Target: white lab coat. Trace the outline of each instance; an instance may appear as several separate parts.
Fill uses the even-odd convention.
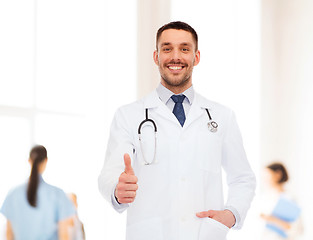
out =
[[[103,168],[98,180],[100,192],[112,205],[118,212],[127,209],[127,240],[225,240],[229,229],[221,223],[209,218],[198,219],[195,214],[199,211],[231,209],[237,216],[235,228],[241,227],[253,197],[255,188],[255,177],[246,158],[240,133],[233,112],[227,108],[204,98],[195,92],[194,101],[182,128],[175,116],[169,109],[158,97],[157,92],[153,91],[150,95],[134,103],[121,107],[116,113],[111,128],[106,157]],[[123,153],[129,153],[132,159],[132,165],[138,180],[139,187],[135,201],[131,204],[116,204],[113,194],[120,175],[124,170]],[[158,128],[157,137],[156,163],[151,165],[144,165],[138,134],[138,126],[145,118],[145,108],[149,108],[149,118],[154,120]],[[154,139],[151,131],[149,140],[143,143],[147,157],[153,156]],[[204,108],[208,108],[212,117],[218,124],[218,131],[214,133],[209,130],[207,124],[209,119]],[[227,174],[228,196],[226,204],[223,199],[222,176],[222,166]],[[148,132],[153,129],[148,126],[143,128]]]

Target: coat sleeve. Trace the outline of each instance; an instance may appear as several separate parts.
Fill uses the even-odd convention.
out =
[[[119,109],[116,113],[112,122],[110,130],[110,134],[106,152],[105,160],[100,174],[98,178],[98,183],[99,191],[103,196],[112,206],[117,212],[122,212],[128,208],[128,204],[119,204],[116,200],[114,194],[115,188],[118,182],[119,176],[124,170],[124,154],[127,153],[130,155],[131,159],[133,159],[133,150],[134,148],[129,126],[127,124],[127,118],[126,114]]]
[[[252,171],[247,159],[246,154],[244,150],[242,139],[236,120],[234,113],[230,110],[230,115],[227,126],[226,132],[224,138],[223,144],[222,159],[222,164],[227,176],[228,192],[228,197],[225,208],[232,211],[236,218],[236,223],[234,228],[240,229],[242,226],[248,210],[255,193],[256,182],[254,173]]]

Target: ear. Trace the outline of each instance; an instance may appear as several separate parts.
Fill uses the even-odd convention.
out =
[[[198,49],[195,54],[195,57],[194,66],[198,65],[200,61],[200,52]]]
[[[156,65],[159,65],[158,52],[156,49],[153,54],[153,58]]]

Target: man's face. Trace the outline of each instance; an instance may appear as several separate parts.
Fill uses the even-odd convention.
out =
[[[196,45],[194,41],[191,33],[183,30],[168,29],[161,33],[158,43],[158,49],[154,53],[154,61],[159,67],[161,78],[161,83],[166,87],[174,92],[181,91],[188,89],[192,84],[192,76],[193,66],[195,66],[199,63],[200,59],[200,52],[196,49]]]

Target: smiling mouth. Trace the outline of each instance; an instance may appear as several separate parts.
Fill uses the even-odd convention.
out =
[[[179,71],[183,69],[184,68],[186,67],[183,65],[168,65],[167,68],[172,71]]]
[[[171,70],[180,70],[185,67],[183,66],[169,66],[168,68]]]

